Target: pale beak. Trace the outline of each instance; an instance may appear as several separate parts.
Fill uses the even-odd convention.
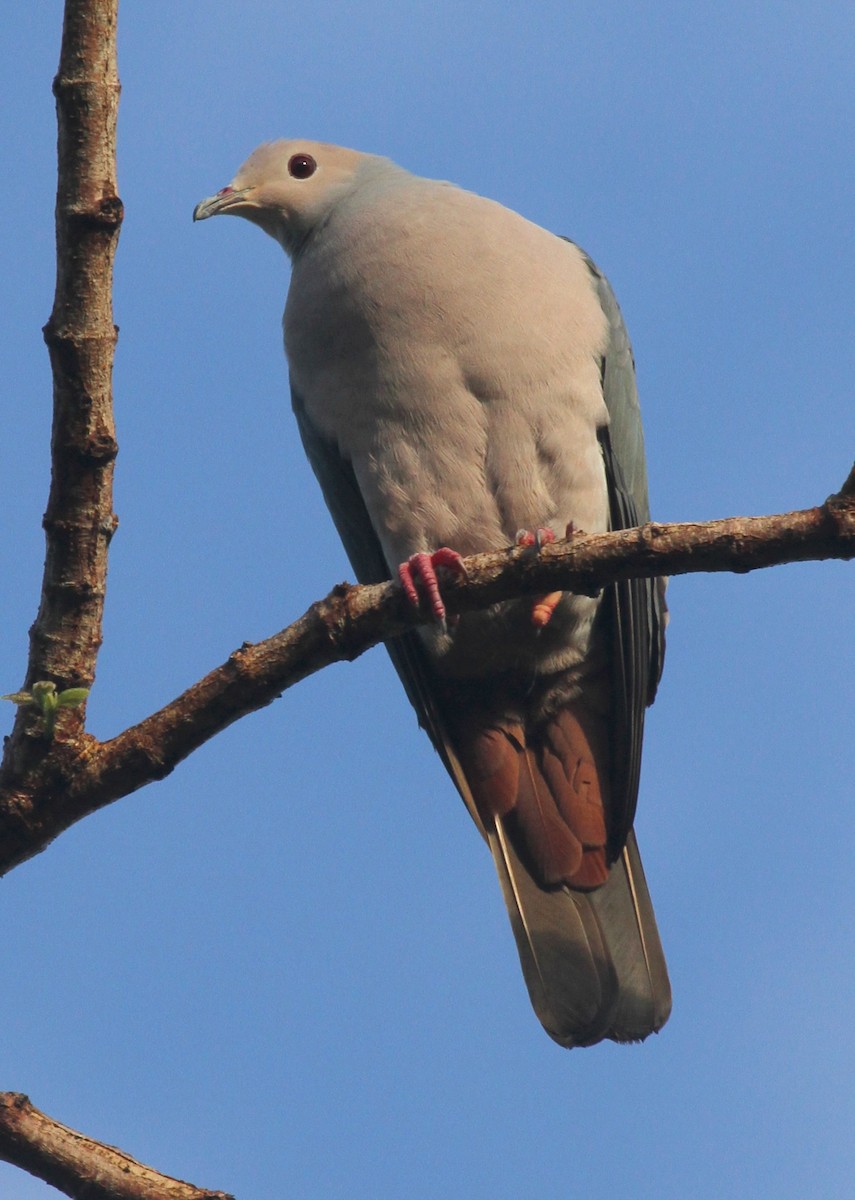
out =
[[[214,195],[203,200],[194,207],[193,216],[194,222],[203,220],[210,217],[235,210],[239,211],[244,205],[244,199],[252,188],[236,189],[230,185],[223,188]]]

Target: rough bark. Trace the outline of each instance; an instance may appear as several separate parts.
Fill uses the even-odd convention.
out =
[[[51,444],[51,486],[44,520],[46,555],[40,606],[30,633],[30,649],[25,690],[38,680],[52,680],[60,688],[91,685],[101,638],[108,544],[117,523],[112,508],[113,465],[117,450],[114,430],[111,381],[116,334],[112,313],[112,272],[122,213],[116,182],[116,128],[119,92],[115,35],[118,0],[67,0],[58,72],[54,81],[58,127],[58,182],[56,204],[57,275],[54,305],[44,332],[52,366],[54,411]],[[30,763],[32,711],[21,709],[4,758],[20,772]],[[84,711],[80,708],[67,723],[82,730]]]
[[[57,279],[54,307],[44,330],[54,378],[51,487],[45,519],[46,559],[40,607],[33,627],[24,692],[38,682],[52,682],[60,690],[92,684],[100,645],[109,541],[117,523],[112,508],[112,469],[117,450],[112,413],[111,376],[116,334],[112,313],[112,267],[123,213],[116,186],[115,149],[119,85],[116,61],[117,0],[66,0],[59,70],[54,83],[58,114]],[[52,737],[34,708],[22,705],[0,769],[0,875],[36,853],[76,820],[168,773],[191,752],[236,719],[267,704],[288,687],[332,662],[354,658],[378,641],[398,635],[426,617],[408,611],[396,584],[367,588],[340,586],[290,627],[258,645],[245,644],[224,663],[161,710],[104,744],[83,732],[83,709],[63,709]],[[468,559],[468,581],[450,581],[445,597],[451,614],[512,597],[563,589],[589,593],[617,579],[707,571],[746,571],[781,563],[855,556],[855,466],[842,491],[815,509],[769,517],[742,518],[691,525],[657,525],[545,546],[538,555],[522,548]],[[230,1200],[225,1193],[205,1190],[155,1172],[121,1152],[61,1125],[33,1107],[24,1095],[0,1093],[0,1156],[79,1200]]]
[[[25,774],[6,776],[0,789],[0,876],[46,847],[53,838],[84,816],[168,773],[194,750],[239,718],[268,704],[289,687],[333,662],[354,659],[375,643],[398,635],[429,617],[409,611],[397,583],[365,587],[342,584],[290,626],[262,643],[242,645],[222,664],[159,711],[104,744],[80,732],[62,715],[52,742],[36,729],[30,738],[42,751]],[[467,558],[468,581],[450,580],[443,594],[451,614],[520,595],[566,590],[586,593],[623,578],[719,571],[743,572],[788,562],[855,557],[855,467],[843,490],[816,508],[781,515],[676,525],[654,524],[597,536],[575,535],[570,541],[545,545],[539,553],[521,548]]]
[[[103,1144],[57,1122],[33,1106],[27,1096],[17,1093],[0,1093],[0,1157],[43,1180],[76,1200],[234,1200],[229,1194],[199,1188],[187,1183],[159,1173],[135,1160],[119,1149]]]

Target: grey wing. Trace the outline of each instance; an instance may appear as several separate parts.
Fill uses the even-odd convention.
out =
[[[605,1036],[621,1041],[641,1039],[664,1023],[670,1009],[670,990],[661,946],[631,826],[635,805],[644,703],[655,687],[654,631],[661,627],[661,613],[653,590],[625,584],[612,591],[602,610],[615,646],[617,761],[632,749],[635,762],[623,784],[625,829],[616,852],[620,855],[605,886],[592,894],[542,890],[517,862],[511,848],[498,848],[499,824],[489,838],[503,888],[526,980],[535,1009],[551,1035],[564,1045],[589,1044]],[[621,317],[607,284],[591,264],[613,332],[603,366],[605,391],[619,417],[602,447],[609,481],[613,528],[637,523],[641,511],[646,516],[646,486],[631,355]],[[299,395],[291,395],[303,443],[358,579],[366,583],[385,581],[391,574],[351,467],[334,442],[320,436],[307,417]],[[411,633],[386,644],[410,700],[481,833],[488,837],[451,742],[437,701],[434,678],[419,637]],[[622,457],[635,467],[627,484]],[[619,400],[622,387],[635,405],[635,417],[627,399]],[[633,491],[640,488],[641,504]]]
[[[304,402],[291,384],[292,406],[305,452],[321,487],[322,493],[346,552],[359,582],[365,584],[381,583],[391,578],[391,573],[362,497],[352,466],[341,454],[336,444],[319,433],[306,415]]]
[[[616,1009],[608,1036],[620,1041],[640,1039],[665,1024],[672,1004],[667,968],[632,826],[638,793],[645,707],[653,701],[662,669],[667,611],[664,599],[665,580],[627,580],[605,590],[599,616],[611,647],[612,683],[612,796],[615,806],[610,823],[610,851],[616,860],[606,886],[588,897],[610,950],[611,961],[619,982]],[[586,257],[609,328],[609,338],[602,366],[603,392],[611,421],[600,437],[609,490],[610,528],[632,528],[650,520],[645,456],[632,350],[624,321],[610,285],[594,263]]]
[[[617,584],[605,590],[600,618],[608,630],[612,646],[613,738],[612,817],[609,848],[614,858],[620,853],[632,828],[638,792],[645,707],[653,702],[662,667],[666,618],[663,581],[636,579]],[[609,490],[610,528],[632,528],[650,520],[645,453],[632,350],[623,318],[609,283],[590,258],[585,257],[609,325],[609,339],[602,365],[603,392],[611,421],[600,437]]]
[[[303,401],[291,385],[292,404],[304,449],[320,485],[325,501],[359,582],[365,584],[381,583],[391,579],[392,573],[374,529],[351,464],[340,452],[335,442],[321,435],[308,418]],[[426,731],[452,778],[458,778],[458,766],[452,762],[450,744],[435,698],[432,675],[422,643],[417,634],[410,633],[384,643],[416,714],[419,724]],[[483,827],[476,810],[467,802],[471,814],[483,835]]]

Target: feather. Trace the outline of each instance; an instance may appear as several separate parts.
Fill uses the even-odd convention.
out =
[[[259,147],[228,186],[196,206],[196,219],[228,212],[251,220],[280,242],[293,261],[284,325],[294,410],[301,438],[356,574],[366,584],[392,578],[399,563],[446,545],[463,554],[510,544],[519,530],[577,527],[592,532],[629,527],[649,519],[644,448],[631,347],[617,302],[603,274],[581,250],[495,203],[446,184],[418,178],[384,159],[314,142],[285,141]],[[594,598],[555,593],[462,616],[453,631],[439,624],[390,642],[387,648],[412,704],[494,857],[532,1005],[552,1038],[566,1046],[641,1039],[664,1023],[670,1009],[670,984],[633,830],[638,791],[645,704],[652,702],[661,671],[666,617],[662,581],[628,580]]]

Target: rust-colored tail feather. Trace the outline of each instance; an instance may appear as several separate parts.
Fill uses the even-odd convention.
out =
[[[472,795],[486,828],[497,818],[507,817],[509,830],[519,853],[542,885],[549,887],[565,883],[578,889],[602,886],[608,876],[606,807],[608,794],[607,773],[600,763],[607,762],[605,737],[594,716],[579,703],[567,705],[541,723],[533,733],[527,733],[521,723],[505,721],[489,723],[485,715],[469,712],[457,731],[458,752]]]
[[[563,1046],[590,1045],[606,1037],[619,1041],[638,1041],[663,1025],[670,1011],[670,987],[659,937],[633,833],[613,865],[607,859],[609,816],[608,736],[605,720],[578,700],[567,704],[528,731],[520,721],[492,718],[470,706],[455,728],[454,772],[465,800],[479,815],[495,860],[533,1007],[549,1034]]]

